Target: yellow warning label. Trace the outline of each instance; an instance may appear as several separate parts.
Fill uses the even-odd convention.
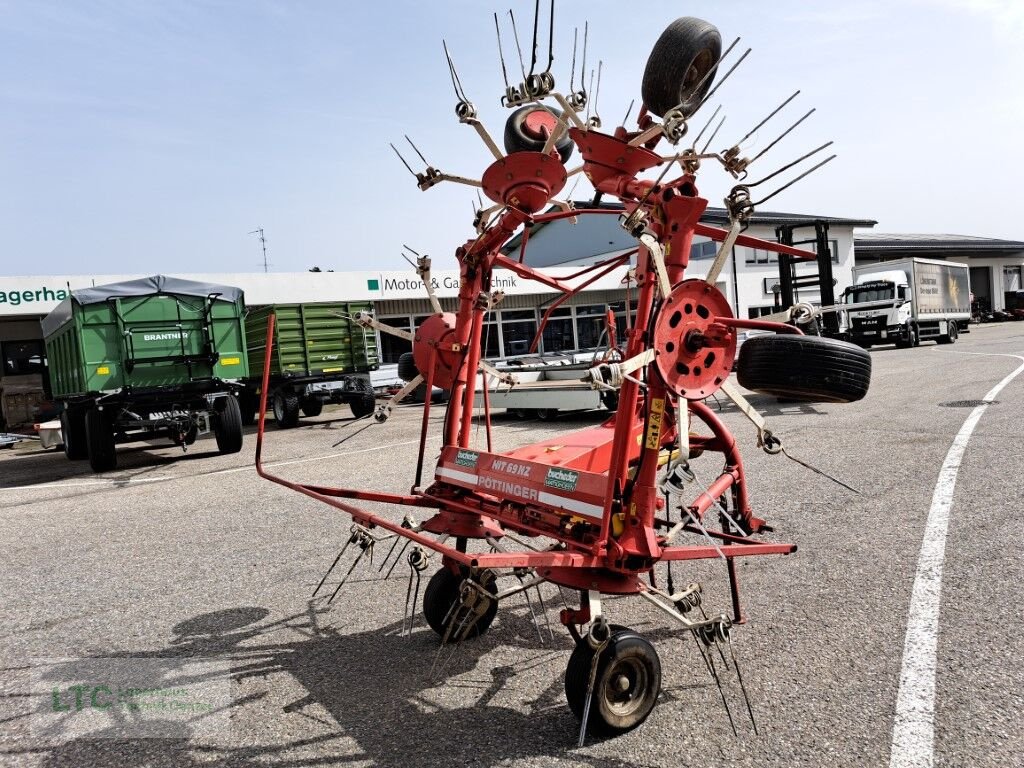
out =
[[[223,365],[227,366],[240,364],[240,357],[229,357],[227,358],[222,358],[220,362]]]
[[[96,371],[97,375],[110,375],[110,370],[108,366],[99,366]]]
[[[344,370],[344,367],[332,367],[330,368],[323,368],[322,371],[323,373],[340,372]]]
[[[645,448],[657,450],[660,449],[660,438],[665,404],[663,398],[654,398],[651,402],[651,411],[645,438]]]

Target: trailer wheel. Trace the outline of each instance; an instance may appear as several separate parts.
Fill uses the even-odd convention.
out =
[[[100,472],[116,469],[117,459],[113,426],[105,413],[97,408],[92,408],[85,414],[85,429],[89,463],[93,471]]]
[[[357,392],[354,398],[349,402],[354,418],[362,418],[373,413],[376,406],[376,398],[372,386],[369,381],[361,378],[354,381]]]
[[[643,723],[655,706],[661,687],[661,662],[653,645],[629,629],[612,627],[612,634],[598,661],[587,726],[589,732],[597,736],[613,736],[628,732]],[[582,721],[595,651],[585,639],[577,644],[570,658],[565,675],[565,693],[570,709],[578,720]]]
[[[693,114],[712,85],[721,53],[722,41],[718,29],[708,22],[692,17],[682,17],[671,23],[657,40],[647,61],[642,81],[641,95],[649,112],[661,117],[677,107],[686,118]]]
[[[241,420],[243,426],[253,424],[256,418],[259,406],[260,399],[247,391],[243,391],[238,398]]]
[[[60,417],[64,453],[69,460],[82,460],[88,458],[88,450],[85,426],[85,417],[81,410],[70,410],[65,408]]]
[[[443,641],[448,634],[447,642],[457,642],[456,631],[465,617],[464,609],[458,606],[463,578],[443,565],[430,579],[423,596],[423,613],[428,624]],[[469,632],[468,637],[476,637],[486,633],[497,614],[498,605],[496,600],[490,600],[486,610]],[[484,586],[492,595],[497,593],[496,582],[493,578]],[[454,628],[448,633],[449,623]]]
[[[276,422],[279,428],[286,429],[297,426],[299,418],[299,397],[289,389],[276,389],[273,394],[272,406]]]
[[[947,334],[941,336],[936,340],[940,344],[952,344],[956,342],[959,334],[959,330],[956,321],[948,321],[947,328]]]
[[[416,378],[419,374],[415,361],[413,353],[410,352],[402,354],[399,358],[397,366],[397,374],[406,384]]]
[[[853,402],[864,397],[869,388],[871,369],[871,357],[867,352],[852,344],[824,337],[795,335],[765,335],[749,339],[741,346],[737,364],[737,377],[741,386],[753,391],[782,398],[802,400],[808,402]]]
[[[504,132],[504,146],[508,153],[523,151],[541,152],[546,144],[548,134],[556,129],[561,114],[559,110],[533,104],[528,104],[514,111],[507,119]],[[566,131],[555,143],[554,147],[564,164],[571,157],[574,147],[574,143]]]
[[[307,397],[301,399],[300,406],[303,415],[310,418],[318,416],[322,413],[323,407],[323,401],[315,397]]]
[[[230,395],[221,399],[224,403],[224,408],[215,414],[214,431],[219,453],[223,454],[236,453],[241,450],[243,442],[243,420],[240,405],[235,396]]]

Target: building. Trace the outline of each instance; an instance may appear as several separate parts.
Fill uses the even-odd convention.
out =
[[[918,257],[966,263],[970,268],[971,291],[981,310],[1024,307],[1024,300],[1017,294],[1024,289],[1024,242],[949,234],[907,234],[861,233],[855,237],[856,265],[910,257]]]

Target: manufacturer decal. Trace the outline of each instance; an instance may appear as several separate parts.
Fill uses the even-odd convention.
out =
[[[183,331],[179,332],[153,333],[143,334],[143,341],[160,341],[171,340],[188,339],[190,332],[188,331]]]
[[[565,491],[575,491],[578,483],[579,473],[575,471],[553,467],[548,469],[545,479],[545,485],[554,488]]]
[[[479,455],[477,452],[463,449],[460,449],[457,454],[455,462],[461,466],[475,468],[479,459]]]
[[[494,460],[491,468],[495,471],[501,472],[520,477],[529,477],[531,470],[531,466],[527,465],[505,460]]]

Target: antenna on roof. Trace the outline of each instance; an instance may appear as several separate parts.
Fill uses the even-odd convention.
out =
[[[264,273],[267,273],[269,265],[267,258],[266,240],[264,236],[264,231],[262,227],[260,227],[255,230],[249,232],[248,234],[257,234],[262,248],[263,264]]]

